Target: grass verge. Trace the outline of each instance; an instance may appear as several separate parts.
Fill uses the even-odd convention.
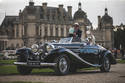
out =
[[[3,65],[1,66],[0,67],[0,75],[19,75],[19,72],[17,70],[16,65]],[[35,74],[46,73],[53,73],[54,71],[54,70],[47,68],[45,69],[33,69],[31,74]],[[89,68],[84,68],[79,70],[95,70],[99,68],[93,67]]]
[[[20,73],[17,71],[16,65],[4,65],[0,66],[0,75],[16,75]],[[54,72],[54,70],[47,68],[45,69],[33,69],[32,74],[37,74],[45,72],[47,73]]]
[[[117,62],[118,63],[125,64],[125,60],[118,59]]]
[[[3,65],[10,64],[10,65],[14,63],[16,60],[0,60],[0,64]]]

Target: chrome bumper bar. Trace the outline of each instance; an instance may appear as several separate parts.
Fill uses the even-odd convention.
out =
[[[40,63],[40,66],[56,66],[56,63]],[[27,62],[14,62],[15,65],[21,65],[28,66]],[[33,66],[35,66],[34,64]]]

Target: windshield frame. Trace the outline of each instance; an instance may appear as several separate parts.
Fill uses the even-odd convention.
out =
[[[61,38],[59,41],[59,43],[67,43],[65,44],[69,43],[68,44],[72,42],[73,38],[74,37],[69,37],[67,38]]]

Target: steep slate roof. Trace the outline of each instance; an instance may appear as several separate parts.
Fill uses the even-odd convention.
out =
[[[5,17],[0,27],[6,26],[4,27],[6,27],[10,25],[13,26],[14,24],[14,22],[19,21],[19,16],[5,16]]]
[[[91,24],[90,20],[87,18],[86,12],[83,11],[81,7],[81,3],[77,4],[79,5],[79,7],[77,11],[75,12],[74,16],[74,20],[80,19],[84,19],[84,24],[86,24],[88,26],[92,25]]]

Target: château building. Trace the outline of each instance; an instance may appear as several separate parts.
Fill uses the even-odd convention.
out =
[[[0,27],[0,50],[8,49],[12,49],[19,48],[25,46],[30,47],[32,44],[37,43],[49,41],[54,40],[58,40],[61,38],[67,37],[68,35],[69,28],[76,22],[77,22],[80,24],[80,28],[82,31],[82,38],[84,39],[86,36],[86,30],[87,26],[91,26],[92,28],[92,24],[88,18],[86,12],[83,11],[81,5],[83,4],[79,3],[78,5],[78,9],[74,14],[72,17],[72,6],[68,6],[66,11],[62,4],[57,7],[51,7],[47,6],[47,3],[42,3],[42,5],[38,6],[32,1],[30,1],[28,6],[24,6],[26,7],[24,9],[19,11],[19,15],[17,16],[5,16],[5,17]],[[96,37],[96,41],[98,44],[102,44],[103,46],[107,46],[111,48],[112,48],[113,44],[113,35],[112,31],[113,25],[113,18],[108,15],[108,11],[109,10],[105,9],[105,14],[103,17],[99,16],[98,19],[99,21],[97,30],[92,30],[92,32],[95,36]]]
[[[93,30],[93,34],[95,35],[96,39],[96,43],[97,43],[107,48],[113,48],[114,46],[114,34],[113,27],[114,29],[113,23],[113,19],[110,15],[109,17],[108,10],[106,7],[105,9],[104,13],[105,12],[104,16],[100,17],[102,16],[98,16],[98,28],[95,30]]]

